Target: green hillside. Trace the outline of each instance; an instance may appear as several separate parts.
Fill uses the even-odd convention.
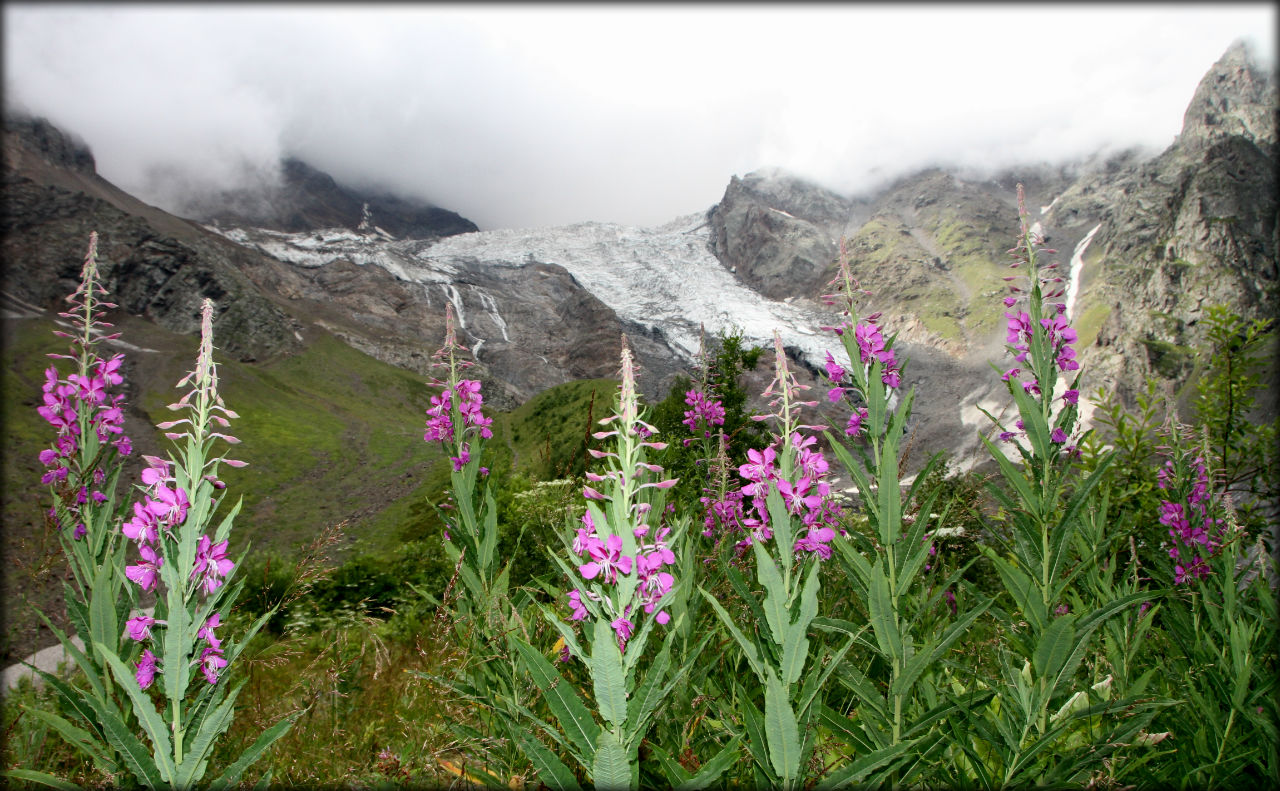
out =
[[[431,504],[443,500],[450,470],[438,446],[422,441],[425,411],[434,392],[418,374],[383,363],[346,345],[334,336],[319,331],[300,355],[259,364],[237,362],[215,352],[224,402],[241,417],[229,429],[242,443],[227,449],[231,457],[249,462],[245,469],[221,469],[230,494],[245,497],[232,539],[234,553],[252,547],[254,560],[291,561],[327,528],[341,524],[340,539],[329,552],[337,563],[361,557],[375,563],[412,554],[434,563],[441,525]],[[37,412],[48,354],[65,350],[48,319],[6,321],[4,410],[6,437],[3,511],[5,556],[12,559],[6,608],[5,653],[11,656],[49,638],[38,634],[36,620],[24,600],[45,604],[57,596],[58,543],[45,529],[42,515],[49,503],[37,456],[54,435]],[[609,414],[617,384],[606,379],[568,383],[545,391],[510,414],[494,413],[494,438],[486,444],[486,462],[496,478],[546,479],[583,469],[590,421]],[[126,382],[130,412],[128,430],[137,448],[123,480],[138,481],[142,454],[164,453],[166,443],[154,424],[174,417],[165,407],[182,394],[172,387],[195,363],[196,336],[179,336],[139,319],[125,317],[118,327],[125,341],[141,350],[126,350]]]

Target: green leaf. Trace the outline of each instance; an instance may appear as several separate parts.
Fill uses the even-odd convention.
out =
[[[788,622],[787,605],[788,593],[781,573],[769,552],[760,541],[753,541],[752,546],[756,560],[758,578],[765,592],[763,607],[766,621],[775,644],[782,645],[786,638]]]
[[[610,730],[601,730],[597,739],[592,769],[592,779],[596,789],[607,791],[624,791],[632,787],[633,768],[629,762],[626,750],[616,734]]]
[[[698,591],[704,596],[718,616],[742,649],[743,653],[749,664],[761,682],[764,683],[766,678],[766,667],[763,662],[757,647],[744,635],[734,622],[732,618],[714,597],[699,585]]]
[[[176,786],[185,788],[200,780],[211,749],[216,738],[229,727],[234,713],[234,702],[239,689],[234,693],[228,695],[226,700],[201,722],[195,738],[190,745],[177,768]]]
[[[172,759],[168,756],[163,756],[166,765],[161,769],[161,761],[154,757],[125,724],[112,712],[103,710],[101,714],[101,724],[107,740],[120,755],[124,763],[141,783],[153,788],[162,788],[172,785]]]
[[[572,656],[584,662],[588,654],[582,648],[573,629],[559,618],[549,606],[539,603],[538,605],[546,620],[555,627],[569,649]]]
[[[903,655],[903,649],[896,616],[892,609],[892,600],[887,579],[880,565],[872,567],[871,583],[869,591],[868,608],[872,627],[882,655],[895,661],[900,661]]]
[[[1006,590],[1014,601],[1017,608],[1027,620],[1034,632],[1041,632],[1047,627],[1048,613],[1033,579],[1021,569],[988,547],[981,547],[996,569]]]
[[[847,620],[823,616],[815,618],[812,623],[815,628],[830,632],[843,634],[856,639],[861,644],[868,647],[875,648],[872,644],[860,637],[871,626],[868,624],[859,625]]]
[[[721,567],[735,593],[742,602],[747,605],[751,612],[751,621],[758,624],[765,621],[764,610],[756,599],[743,574],[734,566],[724,562]]]
[[[1055,618],[1041,634],[1031,661],[1038,677],[1043,679],[1056,675],[1062,668],[1067,658],[1071,653],[1076,635],[1074,627],[1074,617],[1068,614]]]
[[[816,616],[818,609],[817,595],[819,586],[818,571],[819,565],[814,562],[802,588],[800,607],[797,619],[787,627],[785,640],[782,646],[781,678],[784,683],[789,686],[798,680],[802,672],[809,653],[808,627]]]
[[[102,748],[99,743],[99,737],[75,726],[61,716],[36,708],[24,707],[24,711],[48,725],[58,732],[67,743],[88,755],[98,767],[110,774],[118,772],[116,764]]]
[[[691,778],[691,774],[682,767],[667,751],[657,744],[652,744],[648,746],[649,752],[657,761],[666,779],[667,786],[672,788],[681,787]]]
[[[1021,387],[1010,382],[1009,389],[1014,399],[1026,429],[1027,437],[1037,457],[1041,459],[1048,459],[1052,454],[1050,436],[1050,429],[1039,405],[1032,396]]]
[[[980,434],[980,438],[998,465],[1003,476],[1017,494],[1023,507],[1034,513],[1038,513],[1040,509],[1040,498],[1033,491],[1022,472],[1012,464],[1000,449],[984,436]],[[998,496],[1007,501],[1006,505],[1018,506],[1006,496],[998,487],[992,486],[992,491],[998,493]]]
[[[890,686],[890,696],[899,695],[908,695],[910,689],[926,668],[935,662],[950,646],[953,642],[966,632],[968,628],[990,605],[989,601],[970,610],[949,626],[938,640],[925,646],[908,660],[902,674]]]
[[[768,745],[770,762],[774,770],[785,786],[789,787],[800,774],[799,766],[801,747],[797,723],[783,684],[773,672],[769,672],[765,685],[764,729]]]
[[[579,695],[541,653],[519,638],[512,636],[510,641],[520,656],[526,669],[534,680],[571,743],[578,750],[577,760],[584,765],[588,765],[589,758],[593,755],[600,728],[591,716]]]
[[[791,554],[789,548],[794,545],[791,516],[788,512],[784,499],[778,490],[776,484],[769,484],[766,496],[766,503],[774,538],[773,544],[780,549],[781,557],[785,563]],[[754,546],[761,542],[753,542]]]
[[[703,764],[693,776],[675,786],[675,791],[700,791],[713,783],[730,767],[737,761],[742,736],[735,736],[710,760]]]
[[[151,700],[140,688],[135,678],[112,651],[100,643],[95,643],[95,648],[105,660],[114,674],[118,685],[126,691],[132,703],[134,711],[155,748],[155,760],[148,759],[153,769],[159,771],[159,776],[167,783],[173,781],[176,773],[176,767],[171,756],[172,752],[168,726],[160,717]],[[134,744],[138,742],[131,734],[127,734]],[[138,775],[140,780],[147,782],[142,775]],[[120,722],[120,729],[125,728]],[[165,668],[167,674],[170,668]]]
[[[755,763],[771,780],[776,781],[777,777],[770,765],[768,742],[765,732],[763,716],[752,702],[746,691],[741,684],[735,682],[735,693],[747,738],[747,745]],[[770,785],[776,785],[775,781]]]
[[[41,610],[35,609],[36,613],[50,630],[58,639],[65,651],[73,660],[84,674],[96,697],[100,700],[107,698],[102,679],[99,675],[97,666],[76,646],[66,634],[52,624]]]
[[[830,677],[839,667],[845,656],[856,642],[854,638],[849,638],[842,647],[828,658],[824,650],[820,650],[815,661],[814,667],[817,672],[811,672],[800,689],[798,715],[802,720],[806,720],[810,715],[813,702],[824,687]]]
[[[277,740],[288,732],[300,714],[295,714],[281,720],[261,734],[255,742],[241,754],[233,764],[227,768],[219,778],[212,783],[211,788],[227,788],[238,784],[242,775],[247,768],[257,761],[266,749]]]
[[[47,773],[26,769],[9,769],[0,772],[0,777],[5,777],[37,783],[65,791],[81,791],[82,787]]]
[[[848,752],[871,752],[874,748],[874,744],[869,740],[855,721],[825,704],[820,704],[818,711],[819,721],[839,738],[844,740]]]
[[[867,590],[869,589],[871,576],[871,564],[854,545],[851,541],[839,541],[834,543],[838,550],[841,563],[844,567],[850,582],[861,598],[865,599]]]
[[[875,738],[880,731],[891,727],[891,720],[889,716],[886,701],[875,684],[860,671],[849,663],[842,668],[843,672],[837,678],[838,682],[855,695],[862,705],[860,715],[865,720],[873,720],[869,733]]]
[[[95,731],[100,731],[99,718],[99,707],[113,703],[113,701],[105,702],[91,698],[82,691],[71,686],[56,676],[28,664],[57,694],[61,702],[73,711],[91,728]],[[38,713],[39,709],[28,709],[34,713]]]
[[[595,622],[593,646],[589,664],[597,706],[602,718],[621,731],[625,726],[627,715],[627,692],[622,658],[612,626],[603,619]]]
[[[670,663],[671,640],[669,636],[642,679],[634,695],[627,704],[627,747],[636,746],[643,735],[643,730],[648,718],[662,701],[670,687],[663,685]],[[690,667],[688,662],[677,675],[681,675]],[[694,651],[693,656],[698,656],[702,651]]]
[[[515,728],[512,733],[523,754],[530,760],[541,782],[553,789],[569,791],[580,787],[571,769],[567,766],[529,731]]]
[[[863,782],[870,773],[894,760],[915,746],[915,740],[900,742],[864,755],[852,763],[846,765],[828,775],[817,787],[821,789],[842,787]]]

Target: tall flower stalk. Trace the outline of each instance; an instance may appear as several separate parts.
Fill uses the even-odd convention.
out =
[[[1277,570],[1261,538],[1252,542],[1232,509],[1223,474],[1205,461],[1213,458],[1208,431],[1198,443],[1177,423],[1168,424],[1163,451],[1168,460],[1158,476],[1162,500],[1157,518],[1168,529],[1167,558],[1152,572],[1173,586],[1160,616],[1167,643],[1159,672],[1180,681],[1178,695],[1185,703],[1160,713],[1155,725],[1181,745],[1173,757],[1177,771],[1168,775],[1176,788],[1231,788],[1275,778],[1280,765],[1275,749],[1280,711],[1274,691],[1277,620],[1275,590],[1267,583]]]
[[[748,482],[741,491],[752,500],[742,520],[755,562],[757,584],[764,594],[759,602],[737,570],[724,563],[724,569],[756,623],[756,629],[743,630],[722,604],[706,590],[700,590],[741,650],[763,691],[764,711],[759,710],[740,681],[733,684],[758,781],[773,787],[788,789],[803,787],[814,744],[811,725],[823,685],[852,645],[852,639],[833,654],[820,646],[811,660],[809,632],[819,611],[819,560],[830,557],[838,512],[825,477],[829,466],[807,432],[824,428],[800,423],[801,408],[815,403],[798,398],[803,389],[790,371],[780,337],[775,333],[775,376],[765,393],[774,412],[761,418],[775,421],[774,443],[748,452],[748,462],[739,467],[739,475]]]
[[[186,415],[157,425],[173,444],[168,458],[148,457],[141,497],[133,504],[133,517],[121,526],[122,534],[135,542],[139,561],[123,571],[142,591],[156,593],[155,615],[138,614],[127,622],[127,631],[141,653],[131,672],[134,684],[129,693],[151,747],[150,761],[138,760],[133,774],[147,786],[191,787],[201,780],[216,741],[230,726],[241,685],[230,687],[226,678],[240,653],[272,613],[265,613],[237,640],[219,632],[244,583],[232,582],[237,563],[228,558],[229,537],[242,500],[222,510],[226,486],[218,477],[220,466],[241,467],[246,465],[215,450],[218,443],[239,444],[238,438],[223,432],[238,415],[226,407],[219,392],[217,366],[213,358],[213,301],[206,299],[201,309],[201,339],[195,367],[175,385],[188,390],[168,409]],[[214,784],[234,783],[252,762],[293,724],[288,717],[266,731]],[[157,710],[143,690],[155,684],[165,705]],[[111,666],[119,680],[130,674],[122,660],[112,657]],[[122,739],[136,755],[141,744]]]
[[[588,472],[589,485],[584,488],[585,512],[572,540],[565,540],[565,557],[554,558],[573,586],[567,593],[568,622],[548,607],[542,610],[564,646],[560,660],[582,662],[592,684],[585,701],[554,665],[528,642],[513,634],[511,641],[558,723],[558,728],[533,715],[525,722],[561,746],[596,788],[634,789],[640,786],[638,751],[656,711],[702,649],[700,645],[681,666],[672,668],[671,652],[676,628],[686,614],[675,592],[676,543],[682,541],[686,524],[665,522],[664,494],[677,480],[661,478],[662,467],[648,461],[648,451],[665,449],[665,443],[654,441],[655,428],[644,420],[636,387],[634,363],[624,335],[621,354],[621,384],[615,414],[599,422],[607,429],[595,433],[595,439],[611,441],[611,450],[592,450],[591,455],[607,466],[602,473]],[[543,782],[554,788],[577,787],[576,773],[533,734],[527,734],[520,742]],[[716,760],[709,762],[697,778],[710,783],[736,752],[736,741]],[[667,631],[657,654],[646,661],[646,647],[655,627]],[[573,624],[581,623],[581,639]]]
[[[222,431],[237,414],[226,408],[220,396],[212,342],[212,302],[206,299],[202,308],[201,343],[195,369],[177,384],[191,387],[170,409],[187,415],[159,425],[168,438],[175,443],[168,459],[149,457],[141,497],[133,504],[132,518],[113,527],[123,542],[135,542],[138,561],[128,566],[122,561],[96,571],[111,589],[128,579],[138,590],[130,589],[127,601],[136,601],[138,592],[155,594],[154,614],[136,613],[108,636],[91,635],[93,652],[110,672],[94,675],[95,666],[80,663],[96,693],[109,679],[122,689],[131,707],[129,716],[56,682],[55,686],[75,711],[95,717],[98,731],[84,731],[63,720],[58,730],[97,760],[113,751],[120,757],[115,769],[129,772],[138,783],[151,788],[191,788],[201,781],[216,742],[232,723],[235,701],[243,684],[231,688],[226,676],[243,648],[272,613],[263,614],[238,641],[219,631],[243,583],[230,584],[236,564],[227,557],[228,539],[240,503],[216,521],[226,485],[217,477],[220,464],[243,467],[243,463],[214,453],[215,442],[239,442]],[[218,787],[236,783],[251,763],[293,724],[288,717],[263,733],[213,784]],[[148,690],[154,686],[162,703],[158,709]],[[95,607],[103,590],[93,590]]]
[[[509,563],[499,568],[497,507],[488,481],[480,494],[478,483],[489,474],[483,463],[485,441],[492,438],[492,419],[483,413],[482,382],[462,376],[474,363],[464,357],[469,350],[457,340],[452,304],[446,306],[445,337],[441,347],[433,353],[433,367],[443,374],[429,381],[441,391],[430,398],[423,441],[440,444],[450,464],[450,499],[446,507],[437,509],[444,527],[444,548],[462,584],[457,596],[446,593],[439,613],[447,618],[453,648],[462,659],[449,677],[413,672],[477,705],[487,768],[472,769],[489,784],[504,784],[521,756],[511,746],[523,731],[519,710],[528,685],[505,638],[515,614],[508,594]],[[459,727],[459,735],[469,740],[475,734]],[[504,732],[513,737],[504,741],[498,736]]]
[[[847,406],[850,412],[840,437],[826,433],[835,454],[853,478],[868,523],[866,535],[851,531],[850,540],[837,542],[839,560],[856,595],[865,605],[870,621],[866,627],[838,619],[825,619],[824,627],[857,636],[870,627],[878,666],[889,668],[887,676],[870,664],[864,671],[848,666],[841,681],[853,691],[862,716],[852,719],[849,711],[823,708],[823,722],[845,738],[848,750],[860,756],[827,778],[832,782],[916,783],[926,764],[912,757],[932,752],[941,742],[935,724],[954,709],[954,702],[921,692],[924,687],[936,690],[938,661],[986,608],[979,606],[955,612],[946,628],[938,631],[922,616],[936,612],[964,569],[958,569],[929,596],[921,577],[931,555],[933,530],[945,524],[948,514],[932,514],[932,497],[919,502],[917,484],[902,492],[902,441],[914,398],[914,388],[901,395],[903,361],[897,357],[893,336],[886,338],[875,314],[859,319],[856,302],[863,292],[853,278],[843,247],[832,293],[825,300],[841,308],[841,320],[830,328],[843,343],[846,360],[842,363],[828,352],[825,371],[831,386],[826,400]],[[917,483],[927,479],[939,460],[936,456],[916,476]]]
[[[446,335],[442,346],[434,353],[432,366],[445,372],[444,378],[433,378],[430,383],[441,388],[441,392],[430,399],[423,441],[440,443],[451,463],[452,515],[441,514],[446,526],[445,551],[456,566],[469,595],[457,603],[460,615],[498,613],[494,598],[505,595],[506,574],[499,575],[497,551],[498,540],[497,509],[489,487],[485,486],[483,497],[477,502],[477,480],[489,472],[481,466],[484,441],[492,437],[492,419],[484,415],[480,381],[462,378],[463,371],[475,364],[462,356],[468,349],[457,341],[452,305],[446,307]]]
[[[123,384],[123,354],[105,358],[99,353],[99,344],[119,337],[107,332],[106,311],[114,307],[100,281],[96,232],[91,234],[77,289],[66,298],[70,308],[58,315],[71,323],[71,332],[55,331],[55,335],[70,340],[70,354],[49,354],[52,359],[70,361],[73,371],[63,377],[56,364],[47,368],[42,403],[36,410],[56,431],[55,441],[38,455],[46,470],[41,482],[51,487],[53,502],[47,522],[56,533],[72,574],[72,584],[64,583],[64,600],[71,625],[86,645],[83,652],[41,613],[43,619],[89,682],[87,690],[72,686],[46,673],[40,674],[60,696],[71,719],[36,708],[30,711],[88,756],[99,771],[113,778],[126,770],[128,758],[107,739],[106,722],[117,722],[129,729],[137,724],[124,690],[108,670],[107,654],[118,654],[130,648],[121,626],[138,598],[122,573],[128,543],[118,530],[117,484],[124,458],[132,452],[131,440],[123,431],[123,395],[114,389]],[[49,778],[27,773],[26,779],[48,782]]]
[[[1000,432],[998,443],[981,437],[998,465],[1005,486],[990,485],[990,491],[1010,517],[1008,540],[1003,552],[989,545],[980,548],[995,568],[1014,609],[993,608],[1008,643],[1000,658],[1004,689],[956,741],[964,756],[957,759],[967,782],[977,780],[999,786],[1075,781],[1134,736],[1150,720],[1159,701],[1110,700],[1111,681],[1083,682],[1078,672],[1094,632],[1110,617],[1156,595],[1141,591],[1107,601],[1087,601],[1082,611],[1072,612],[1068,602],[1074,578],[1095,563],[1106,547],[1086,548],[1080,538],[1090,515],[1105,508],[1096,498],[1098,484],[1115,457],[1110,452],[1080,481],[1071,463],[1079,440],[1076,335],[1065,319],[1060,276],[1039,258],[1055,251],[1043,249],[1044,239],[1030,221],[1021,184],[1017,191],[1020,229],[1011,267],[1024,272],[1007,277],[1011,294],[1005,298],[1008,350],[1014,362],[1002,375],[1019,414],[1012,428],[987,413]],[[1082,751],[1082,739],[1069,740],[1073,730],[1110,727],[1105,745]],[[999,446],[1011,442],[1022,460],[1017,466]],[[1104,722],[1087,719],[1101,712],[1109,714]]]

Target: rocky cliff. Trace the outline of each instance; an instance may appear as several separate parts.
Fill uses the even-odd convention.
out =
[[[1194,368],[1193,350],[1203,339],[1198,326],[1207,305],[1225,304],[1248,318],[1275,317],[1279,306],[1277,252],[1280,247],[1280,203],[1277,198],[1276,77],[1257,68],[1242,45],[1233,46],[1203,78],[1186,113],[1182,132],[1169,148],[1156,157],[1123,170],[1105,186],[1094,185],[1094,191],[1110,197],[1096,214],[1099,230],[1083,266],[1096,273],[1081,297],[1082,312],[1100,318],[1096,341],[1083,358],[1095,368],[1100,383],[1130,394],[1149,374],[1165,380],[1173,393],[1188,383]],[[1082,185],[1062,197],[1062,210],[1072,210],[1091,199]]]
[[[104,283],[122,309],[180,333],[198,332],[200,302],[208,296],[219,306],[215,321],[226,352],[248,360],[288,353],[297,347],[295,322],[258,289],[246,272],[255,264],[242,248],[139,202],[96,175],[90,152],[44,121],[33,119],[6,120],[5,139],[4,206],[0,221],[5,268],[4,289],[12,297],[51,310],[61,310],[61,300],[76,287],[89,234],[97,230]]]
[[[712,249],[719,261],[744,283],[772,300],[809,293],[820,284],[838,249],[838,242],[853,208],[852,201],[812,183],[774,169],[766,169],[731,179],[722,199],[708,214]]]

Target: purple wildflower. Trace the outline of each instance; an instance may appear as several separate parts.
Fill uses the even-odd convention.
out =
[[[140,688],[145,690],[152,684],[157,671],[157,659],[153,653],[148,649],[144,649],[140,660],[136,667],[135,677]]]

